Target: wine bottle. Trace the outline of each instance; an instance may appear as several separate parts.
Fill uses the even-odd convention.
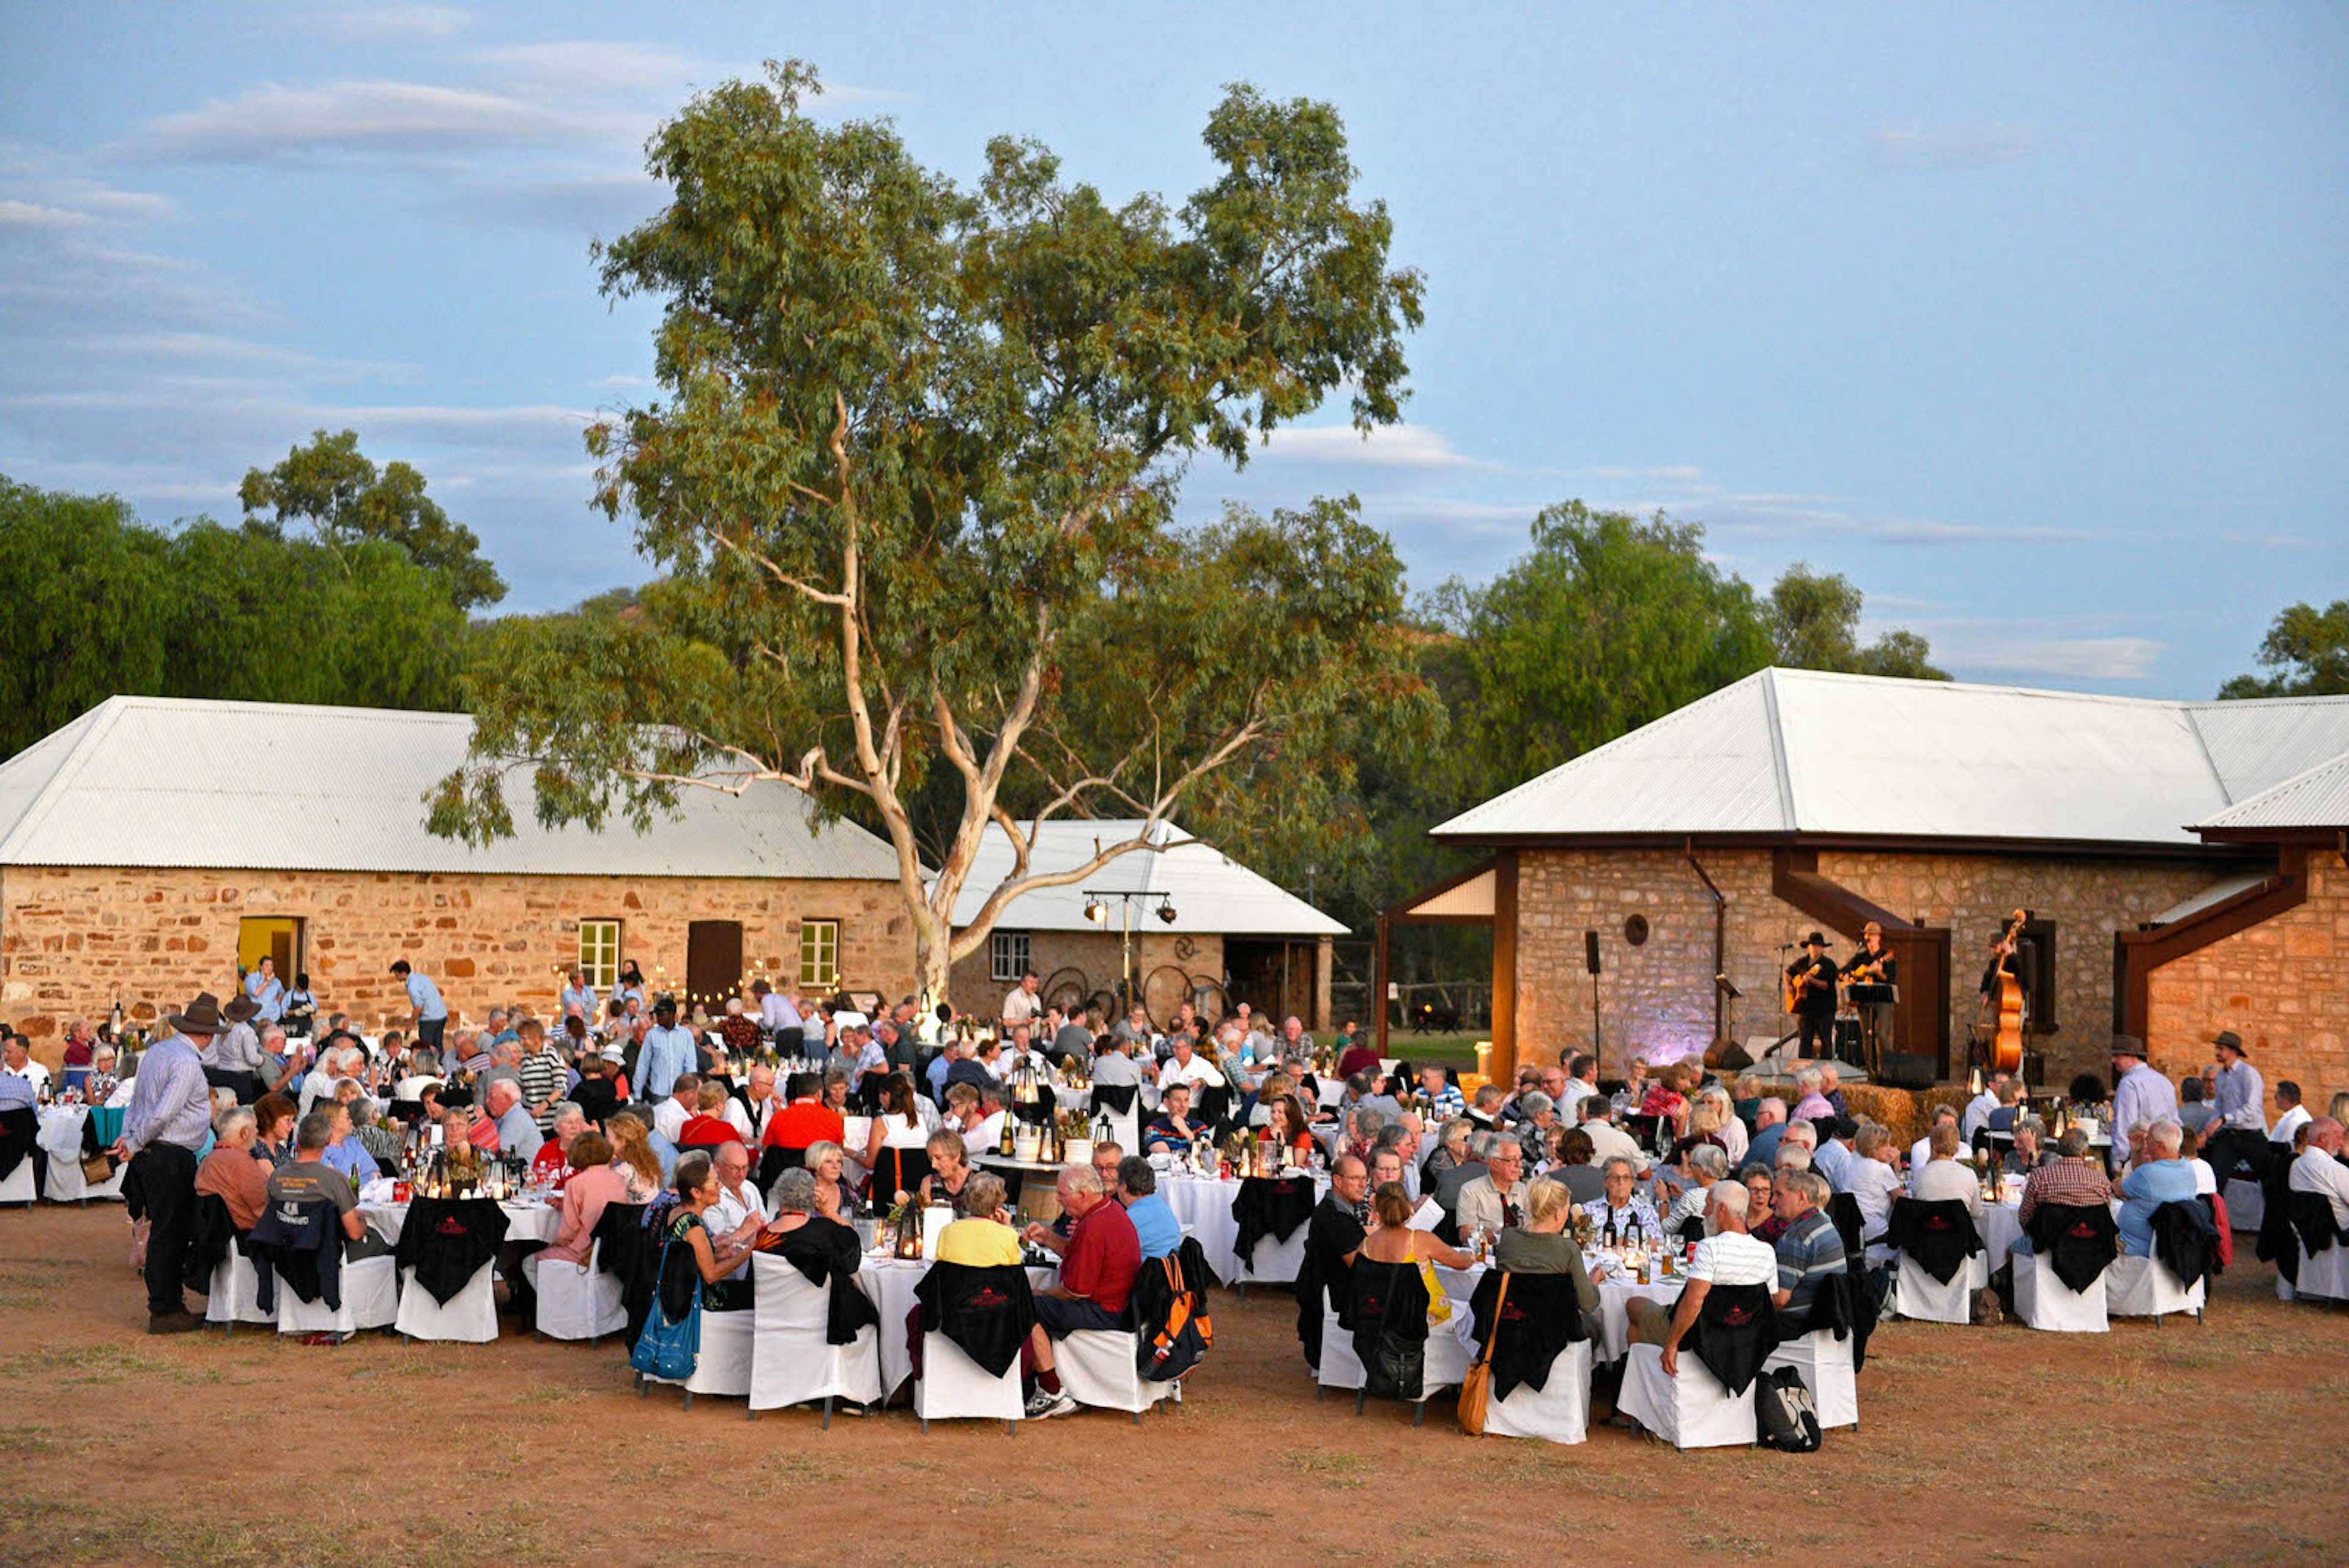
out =
[[[1003,1116],[998,1151],[999,1155],[1007,1158],[1012,1157],[1015,1151],[1015,1142],[1017,1117],[1007,1111]]]

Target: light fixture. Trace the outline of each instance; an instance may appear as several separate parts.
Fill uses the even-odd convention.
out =
[[[1091,922],[1101,925],[1105,919],[1105,904],[1096,897],[1089,899],[1083,908],[1083,916]]]
[[[1164,922],[1171,925],[1177,919],[1177,913],[1169,898],[1162,898],[1162,901],[1156,911],[1159,919]]]

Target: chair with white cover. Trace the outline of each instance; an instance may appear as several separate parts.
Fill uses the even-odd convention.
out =
[[[38,1195],[36,1180],[35,1160],[40,1157],[36,1154],[28,1154],[5,1179],[0,1179],[0,1204],[15,1204],[30,1205],[36,1201]]]
[[[1849,1335],[1839,1339],[1831,1329],[1817,1328],[1780,1344],[1764,1363],[1764,1371],[1791,1366],[1797,1371],[1811,1397],[1822,1429],[1859,1425],[1853,1340]]]
[[[2107,1313],[2113,1316],[2161,1318],[2173,1314],[2190,1314],[2200,1319],[2207,1302],[2207,1281],[2199,1277],[2187,1286],[2156,1256],[2123,1256],[2116,1258],[2105,1277]]]
[[[695,1395],[748,1397],[751,1387],[755,1336],[753,1310],[710,1311],[705,1306],[699,1314],[699,1343],[693,1373],[682,1381],[645,1375],[638,1389],[641,1397],[647,1394],[649,1384],[667,1384],[682,1387],[684,1409],[689,1410]]]
[[[118,1161],[110,1177],[98,1185],[88,1182],[81,1168],[86,1119],[90,1113],[80,1116],[55,1115],[40,1123],[36,1141],[45,1167],[42,1181],[43,1194],[48,1202],[86,1202],[91,1199],[121,1200],[121,1186],[128,1170],[128,1161]]]
[[[398,1270],[395,1260],[388,1254],[355,1261],[345,1259],[339,1268],[340,1308],[329,1309],[323,1299],[304,1303],[280,1272],[275,1281],[278,1332],[282,1334],[327,1333],[347,1335],[365,1330],[390,1326],[398,1314]]]
[[[549,1260],[543,1251],[524,1259],[523,1267],[535,1291],[535,1330],[538,1339],[586,1340],[592,1345],[604,1334],[622,1333],[627,1324],[622,1279],[600,1268],[601,1241],[593,1243],[585,1265],[562,1259]]]
[[[795,1264],[778,1255],[761,1253],[751,1260],[755,1282],[754,1340],[747,1411],[752,1419],[760,1410],[822,1401],[823,1426],[828,1428],[834,1399],[843,1397],[871,1407],[884,1397],[877,1328],[867,1324],[848,1345],[829,1344],[830,1287],[810,1282]]]
[[[966,1418],[1002,1419],[1008,1431],[1024,1416],[1019,1365],[1017,1357],[1000,1376],[991,1376],[978,1366],[952,1339],[933,1330],[924,1333],[921,1375],[915,1381],[913,1404],[926,1433],[932,1419]]]
[[[2279,1259],[2278,1295],[2281,1300],[2313,1299],[2349,1303],[2349,1231],[2339,1226],[2328,1195],[2321,1192],[2287,1189],[2282,1198],[2289,1222],[2281,1239],[2295,1251],[2297,1266],[2289,1282]]]
[[[2059,1277],[2054,1261],[2044,1253],[2017,1251],[2013,1253],[2013,1288],[2017,1316],[2034,1330],[2075,1333],[2104,1333],[2108,1330],[2106,1275],[2100,1272],[2085,1291],[2072,1291]]]
[[[1989,1283],[1989,1265],[1975,1222],[1961,1199],[1924,1201],[1904,1197],[1895,1200],[1887,1236],[1897,1251],[1893,1289],[1887,1305],[1899,1317],[1965,1325],[1972,1321],[1972,1295]],[[1948,1265],[1954,1262],[1951,1276],[1943,1281],[1929,1264]]]
[[[444,1305],[419,1282],[413,1267],[401,1270],[399,1303],[393,1327],[404,1339],[486,1344],[494,1342],[500,1334],[493,1293],[493,1264],[486,1260],[468,1279],[463,1288]]]
[[[2233,1231],[2257,1233],[2261,1228],[2265,1211],[2265,1197],[2261,1182],[2237,1176],[2225,1182],[2224,1198],[2230,1227]]]
[[[1319,1364],[1316,1369],[1317,1400],[1322,1389],[1361,1390],[1365,1385],[1365,1372],[1353,1345],[1350,1334],[1340,1325],[1338,1313],[1324,1302],[1322,1312],[1321,1351]]]
[[[1684,1345],[1676,1359],[1678,1376],[1667,1376],[1661,1369],[1661,1346],[1643,1342],[1631,1345],[1626,1358],[1623,1383],[1617,1400],[1619,1407],[1660,1439],[1678,1449],[1754,1444],[1757,1435],[1754,1397],[1751,1389],[1733,1397],[1713,1373]]]
[[[1303,1265],[1315,1190],[1312,1181],[1299,1175],[1281,1178],[1244,1177],[1232,1208],[1233,1216],[1240,1223],[1242,1242],[1235,1244],[1241,1266],[1236,1287],[1244,1301],[1248,1284],[1295,1283]],[[1278,1233],[1282,1223],[1289,1227],[1285,1239]]]
[[[1300,1226],[1284,1241],[1270,1235],[1258,1238],[1247,1262],[1239,1282],[1243,1290],[1247,1284],[1295,1283],[1303,1260],[1307,1233],[1306,1226]]]
[[[1087,1330],[1074,1332],[1054,1342],[1055,1366],[1066,1393],[1082,1406],[1131,1412],[1137,1426],[1143,1412],[1171,1395],[1174,1383],[1144,1379],[1140,1373],[1140,1338],[1133,1330]]]
[[[1568,1445],[1583,1443],[1588,1437],[1592,1345],[1583,1333],[1579,1305],[1568,1276],[1511,1273],[1503,1297],[1499,1272],[1488,1271],[1477,1284],[1466,1312],[1454,1314],[1466,1320],[1472,1365],[1489,1334],[1504,1336],[1494,1347],[1495,1372],[1485,1407],[1485,1433],[1491,1436],[1535,1438]],[[1504,1397],[1501,1385],[1528,1355],[1537,1356],[1551,1345],[1558,1345],[1535,1386],[1533,1369],[1525,1367]],[[1514,1336],[1537,1334],[1530,1342]]]
[[[2019,1242],[2011,1253],[2016,1314],[2033,1329],[2054,1332],[2100,1333],[2107,1331],[2106,1275],[2118,1254],[2118,1233],[2109,1204],[2096,1202],[2085,1205],[2040,1204],[2028,1228],[2029,1251]]]
[[[1543,1439],[1561,1444],[1581,1444],[1588,1437],[1592,1345],[1585,1339],[1566,1346],[1552,1361],[1543,1388],[1536,1389],[1528,1384],[1516,1386],[1506,1398],[1487,1402],[1485,1429],[1487,1435]]]
[[[274,1325],[276,1313],[264,1311],[258,1306],[259,1281],[254,1264],[233,1237],[227,1253],[212,1273],[207,1296],[206,1321],[222,1325],[224,1336],[232,1336],[235,1325]]]

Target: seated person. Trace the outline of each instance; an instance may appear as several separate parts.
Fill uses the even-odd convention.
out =
[[[719,1311],[740,1310],[748,1306],[747,1294],[728,1279],[750,1248],[730,1242],[721,1244],[709,1230],[709,1216],[722,1190],[713,1160],[708,1154],[697,1151],[679,1155],[675,1168],[673,1189],[680,1200],[668,1215],[664,1235],[665,1242],[682,1242],[688,1248],[702,1287],[702,1302],[706,1309]]]
[[[612,1145],[603,1134],[583,1130],[568,1145],[568,1156],[581,1163],[562,1189],[558,1231],[554,1241],[534,1256],[539,1260],[586,1264],[594,1243],[595,1228],[607,1204],[630,1201],[625,1179],[614,1165]]]
[[[1776,1286],[1773,1298],[1790,1332],[1804,1332],[1819,1290],[1832,1276],[1847,1271],[1847,1256],[1841,1237],[1823,1207],[1832,1193],[1825,1179],[1810,1171],[1785,1171],[1776,1175],[1771,1205],[1781,1228],[1773,1243],[1777,1261]]]
[[[2002,1155],[2002,1168],[2007,1175],[2027,1176],[2057,1157],[2046,1146],[2046,1124],[2036,1115],[2024,1114],[2018,1116],[2012,1126],[2013,1145]]]
[[[552,1185],[559,1192],[580,1168],[570,1158],[569,1146],[587,1130],[585,1116],[578,1105],[568,1101],[557,1101],[550,1107],[552,1133],[542,1145],[531,1166],[532,1179]]]
[[[1060,1282],[1035,1295],[1038,1322],[1030,1338],[1038,1385],[1024,1412],[1029,1419],[1042,1419],[1067,1413],[1077,1407],[1060,1386],[1051,1342],[1075,1331],[1125,1329],[1129,1296],[1142,1261],[1138,1235],[1123,1207],[1102,1192],[1099,1179],[1089,1166],[1065,1168],[1058,1179],[1058,1196],[1063,1211],[1075,1214],[1075,1227],[1065,1243],[1040,1222],[1028,1226],[1026,1240],[1057,1252],[1062,1260]]]
[[[724,1112],[733,1099],[725,1085],[713,1079],[700,1084],[695,1091],[696,1113],[685,1120],[674,1137],[679,1147],[698,1147],[712,1148],[738,1140],[741,1134]]]
[[[344,1259],[353,1262],[388,1254],[392,1248],[365,1226],[358,1210],[356,1189],[345,1173],[326,1164],[325,1158],[340,1108],[315,1110],[301,1118],[296,1129],[294,1158],[271,1173],[265,1191],[269,1203],[331,1203],[336,1208],[346,1241]]]
[[[533,1158],[543,1141],[533,1116],[523,1106],[523,1090],[516,1079],[501,1078],[491,1081],[483,1094],[487,1125],[494,1128],[493,1140],[486,1146],[491,1151],[521,1158],[526,1162]]]
[[[1710,1232],[1699,1244],[1687,1268],[1686,1283],[1677,1305],[1668,1315],[1662,1303],[1650,1297],[1634,1295],[1626,1304],[1631,1341],[1661,1345],[1661,1369],[1666,1376],[1678,1376],[1677,1348],[1694,1325],[1705,1298],[1713,1286],[1764,1285],[1775,1289],[1780,1276],[1777,1252],[1747,1233],[1747,1189],[1740,1183],[1722,1181],[1709,1190],[1705,1219]]]
[[[1955,1158],[1960,1144],[1959,1130],[1953,1123],[1940,1122],[1929,1137],[1930,1158],[1921,1168],[1912,1168],[1909,1184],[1909,1196],[1922,1201],[1961,1200],[1978,1224],[1981,1218],[1981,1188],[1971,1167],[1961,1163]]]
[[[2329,1200],[2336,1230],[2349,1230],[2349,1167],[2340,1159],[2344,1139],[2344,1125],[2329,1116],[2308,1120],[2301,1129],[2305,1135],[2304,1148],[2294,1157],[2287,1176],[2288,1191],[2323,1193]]]
[[[655,1105],[653,1128],[673,1143],[682,1144],[681,1133],[685,1124],[698,1113],[701,1079],[698,1073],[680,1073],[672,1084],[670,1095]]]
[[[818,1142],[843,1143],[846,1135],[843,1116],[822,1105],[823,1076],[809,1071],[791,1074],[786,1080],[786,1105],[770,1119],[761,1146],[804,1151]]]
[[[802,1168],[784,1170],[775,1183],[775,1213],[771,1221],[764,1222],[755,1242],[758,1248],[791,1259],[821,1259],[833,1277],[854,1274],[861,1265],[862,1247],[854,1227],[822,1211],[818,1199],[819,1184],[814,1175]]]
[[[1527,1184],[1525,1223],[1521,1228],[1503,1231],[1495,1246],[1495,1263],[1505,1272],[1527,1274],[1563,1274],[1571,1277],[1575,1296],[1588,1324],[1599,1308],[1599,1297],[1577,1244],[1566,1232],[1575,1204],[1563,1184],[1545,1177]]]
[[[1663,1218],[1668,1237],[1676,1242],[1683,1236],[1683,1226],[1692,1220],[1701,1223],[1704,1210],[1704,1196],[1713,1185],[1727,1178],[1729,1164],[1725,1150],[1717,1145],[1696,1144],[1685,1148],[1682,1163],[1686,1187]]]
[[[222,1113],[214,1121],[215,1145],[197,1170],[193,1190],[199,1195],[221,1196],[235,1231],[249,1231],[260,1218],[265,1205],[271,1164],[254,1157],[258,1126],[252,1109],[240,1107]]]
[[[919,1196],[924,1204],[957,1203],[975,1173],[960,1132],[946,1127],[931,1135],[926,1147],[932,1164],[932,1171],[921,1183]]]
[[[1212,1129],[1206,1124],[1191,1120],[1190,1114],[1193,1089],[1187,1082],[1169,1083],[1163,1091],[1160,1115],[1146,1126],[1143,1141],[1145,1153],[1170,1152],[1179,1156],[1188,1152],[1195,1139],[1211,1135]]]
[[[1446,1244],[1432,1232],[1412,1226],[1414,1206],[1409,1195],[1398,1182],[1374,1189],[1370,1197],[1373,1220],[1355,1257],[1358,1269],[1364,1262],[1394,1264],[1425,1261],[1456,1271],[1472,1267],[1474,1261],[1467,1252]]]
[[[1438,1129],[1433,1147],[1427,1156],[1422,1172],[1423,1181],[1430,1191],[1439,1189],[1444,1176],[1467,1161],[1469,1138],[1476,1127],[1462,1114],[1444,1122]]]
[[[1897,1142],[1888,1128],[1872,1121],[1862,1126],[1855,1141],[1855,1158],[1845,1166],[1844,1189],[1852,1195],[1860,1212],[1863,1241],[1879,1241],[1888,1227],[1892,1203],[1904,1190],[1895,1162],[1898,1157]]]
[[[2116,1217],[2122,1253],[2131,1256],[2150,1256],[2153,1250],[2152,1214],[2162,1203],[2189,1201],[2196,1196],[2197,1181],[2193,1166],[2180,1157],[2183,1130],[2178,1122],[2166,1118],[2154,1122],[2146,1129],[2145,1158],[2133,1165],[2119,1187],[2124,1200]]]
[[[1164,1198],[1155,1192],[1155,1173],[1145,1158],[1127,1155],[1116,1163],[1115,1193],[1134,1228],[1143,1262],[1174,1255],[1185,1241],[1181,1222],[1173,1213]]]
[[[971,1267],[1019,1265],[1023,1260],[1019,1236],[1009,1222],[1005,1182],[988,1171],[968,1171],[955,1202],[957,1217],[939,1233],[936,1261]]]
[[[1769,1218],[1751,1228],[1749,1232],[1758,1240],[1775,1245],[1785,1229],[1785,1221],[1772,1211],[1775,1199],[1775,1178],[1772,1171],[1755,1168],[1742,1171],[1742,1180],[1749,1193],[1748,1215],[1767,1214]]]
[[[374,1158],[352,1135],[351,1106],[347,1103],[338,1103],[315,1110],[312,1115],[326,1114],[331,1123],[329,1144],[321,1156],[324,1164],[346,1176],[355,1189],[380,1178],[381,1172]]]
[[[1597,1202],[1584,1207],[1597,1234],[1604,1240],[1621,1241],[1635,1237],[1649,1248],[1661,1244],[1665,1231],[1661,1219],[1651,1199],[1636,1191],[1636,1176],[1630,1159],[1616,1156],[1606,1160],[1602,1168],[1603,1194]]]
[[[1486,1171],[1464,1184],[1458,1190],[1455,1212],[1457,1229],[1463,1235],[1478,1227],[1492,1236],[1521,1224],[1527,1185],[1522,1177],[1525,1158],[1522,1144],[1513,1135],[1495,1134],[1486,1158]]]
[[[2089,1136],[2085,1129],[2074,1127],[2058,1142],[2059,1158],[2040,1167],[2026,1179],[2017,1214],[2023,1231],[2012,1246],[2014,1251],[2029,1254],[2033,1250],[2029,1231],[2030,1223],[2041,1203],[2085,1207],[2110,1203],[2112,1193],[2101,1160],[2093,1157]]]
[[[765,1201],[751,1179],[752,1160],[748,1149],[737,1140],[728,1140],[714,1152],[713,1163],[720,1191],[704,1221],[719,1249],[740,1253],[740,1262],[731,1277],[739,1281],[748,1276],[748,1258],[768,1220]]]
[[[804,1165],[816,1178],[820,1200],[825,1203],[826,1211],[854,1213],[857,1197],[855,1187],[844,1177],[846,1162],[844,1150],[836,1143],[820,1142],[810,1147],[804,1157]]]

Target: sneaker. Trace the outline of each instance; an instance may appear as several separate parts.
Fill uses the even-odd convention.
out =
[[[1025,1418],[1031,1420],[1041,1420],[1071,1413],[1078,1407],[1076,1402],[1064,1392],[1053,1393],[1040,1388],[1030,1397],[1023,1412]]]

